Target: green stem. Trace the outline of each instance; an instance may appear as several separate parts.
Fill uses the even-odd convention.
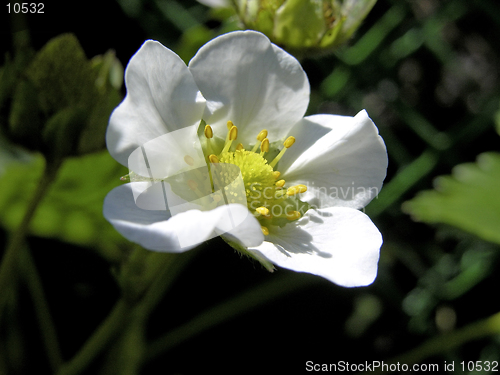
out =
[[[77,354],[73,357],[71,361],[63,365],[56,374],[59,375],[72,375],[77,374],[84,370],[100,352],[121,329],[123,329],[129,318],[129,312],[130,308],[125,300],[121,299],[116,304],[111,312],[103,323],[97,329],[83,346]]]
[[[57,337],[56,331],[45,296],[40,278],[37,270],[29,250],[25,245],[20,250],[19,262],[22,274],[27,283],[28,288],[30,292],[41,333],[45,346],[49,363],[53,372],[57,370],[62,363],[62,357]]]
[[[146,351],[147,355],[146,360],[151,360],[190,338],[219,324],[258,307],[290,292],[296,291],[301,288],[311,285],[311,282],[315,282],[318,278],[306,278],[299,275],[292,274],[286,276],[273,278],[271,281],[258,286],[212,308],[204,312],[185,324],[175,329],[153,342]]]
[[[15,280],[16,274],[16,265],[18,253],[23,245],[25,238],[29,228],[29,224],[37,208],[51,184],[56,177],[60,165],[59,163],[52,165],[48,164],[45,169],[33,194],[28,204],[24,215],[21,222],[12,235],[3,256],[0,266],[0,295],[5,295],[13,280]],[[2,312],[2,308],[3,304],[0,304],[0,317]]]
[[[480,321],[475,322],[454,331],[434,337],[430,339],[421,345],[399,356],[387,361],[388,364],[397,363],[412,364],[419,363],[429,357],[446,352],[462,345],[470,341],[486,337],[500,334],[500,311],[490,317]]]
[[[136,301],[131,301],[127,298],[121,298],[106,319],[71,360],[62,366],[57,373],[57,375],[75,375],[81,373],[110,342],[122,332],[126,333],[128,329],[133,329],[145,322],[148,316],[182,270],[195,251],[192,250],[187,253],[179,254],[162,254],[162,261],[158,268],[158,273],[142,298]]]

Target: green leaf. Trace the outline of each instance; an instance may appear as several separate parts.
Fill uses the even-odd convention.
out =
[[[59,171],[57,178],[38,208],[30,225],[30,233],[36,236],[54,238],[77,245],[88,246],[98,251],[106,259],[115,260],[121,256],[121,250],[130,244],[103,218],[102,207],[105,196],[115,187],[123,183],[118,178],[128,171],[113,159],[107,151],[74,158],[70,158],[66,160]],[[27,203],[40,177],[44,167],[43,158],[38,154],[28,163],[13,162],[8,165],[0,180],[0,225],[9,230],[15,229],[19,224],[26,209]]]
[[[94,75],[83,50],[75,36],[71,34],[63,34],[49,41],[35,56],[26,73],[37,89],[41,106],[48,117],[63,108],[77,106],[90,107],[95,94]]]
[[[39,137],[42,127],[43,122],[38,104],[38,99],[34,88],[31,82],[27,80],[20,80],[14,90],[12,102],[9,117],[9,135],[16,141],[20,141],[28,147],[36,149],[39,142]]]
[[[402,210],[412,215],[415,220],[431,223],[442,223],[451,225],[472,233],[486,240],[500,244],[500,153],[485,153],[478,156],[477,162],[459,165],[453,169],[452,176],[444,176],[437,179],[435,183],[435,190],[421,192],[412,200],[404,203]]]
[[[47,148],[46,155],[49,160],[61,160],[66,156],[72,154],[76,143],[80,134],[84,126],[87,114],[84,108],[78,107],[69,107],[60,110],[48,120],[42,134],[43,140]]]

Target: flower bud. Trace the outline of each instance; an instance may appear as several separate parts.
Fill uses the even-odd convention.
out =
[[[356,30],[377,1],[375,0],[249,0],[244,2],[235,2],[237,13],[246,28],[256,30],[264,33],[275,43],[281,45],[287,49],[299,52],[314,51],[318,52],[331,49],[347,41]]]

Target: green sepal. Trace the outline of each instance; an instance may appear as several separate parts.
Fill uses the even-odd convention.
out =
[[[258,253],[248,251],[248,249],[244,247],[240,244],[228,238],[223,235],[219,236],[228,244],[234,249],[242,255],[255,260],[259,262],[266,270],[270,272],[274,272],[275,268],[273,264],[266,258]]]

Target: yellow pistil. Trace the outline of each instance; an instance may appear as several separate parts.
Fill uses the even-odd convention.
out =
[[[255,211],[261,215],[265,216],[269,216],[270,211],[269,210],[268,208],[261,206],[263,207],[258,207]]]
[[[286,216],[288,220],[293,221],[298,219],[302,216],[301,215],[299,211],[290,211],[288,212],[287,212]]]
[[[265,235],[269,235],[269,229],[267,227],[263,226],[261,226],[262,233]]]
[[[276,164],[277,164],[284,154],[288,148],[292,146],[295,142],[295,138],[293,136],[289,136],[284,142],[284,147],[271,163],[269,165],[273,168],[274,168]]]
[[[268,138],[264,138],[261,143],[261,151],[260,155],[262,156],[267,152],[269,151],[269,142]]]
[[[300,193],[307,191],[307,187],[305,185],[301,184],[300,184],[288,188],[286,194],[289,196],[293,196]]]
[[[282,179],[282,180],[277,181],[275,184],[276,187],[278,188],[282,188],[284,186],[285,182],[286,181]]]
[[[219,163],[219,160],[217,156],[213,154],[211,154],[208,158],[211,163]]]

